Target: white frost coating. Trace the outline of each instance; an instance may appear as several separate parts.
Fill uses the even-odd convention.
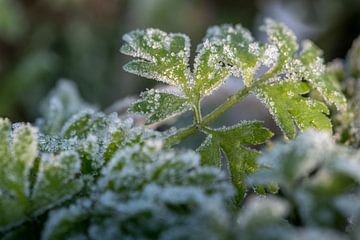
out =
[[[259,55],[260,51],[259,43],[255,42],[253,42],[249,44],[249,52],[254,55]]]
[[[166,33],[157,29],[147,29],[145,30],[139,30],[126,34],[123,39],[127,43],[122,47],[121,51],[125,54],[145,60],[145,62],[141,60],[136,60],[132,61],[124,67],[125,70],[141,76],[158,80],[179,87],[184,91],[188,86],[191,73],[188,65],[190,54],[190,40],[188,36],[178,33]],[[132,68],[133,64],[135,64],[135,68]]]
[[[51,212],[47,222],[46,223],[41,239],[43,240],[47,240],[50,238],[57,226],[60,222],[65,220],[65,219],[69,220],[73,220],[77,219],[83,215],[84,213],[83,209],[77,205],[71,205],[69,208],[65,209],[61,209],[54,212]]]
[[[272,67],[277,63],[279,56],[279,52],[278,48],[274,45],[273,44],[270,44],[266,45],[266,48],[263,55],[261,59],[262,64],[263,64],[267,67],[271,68]]]
[[[285,187],[293,181],[302,177],[306,176],[319,165],[333,158],[335,146],[334,140],[328,132],[319,132],[312,130],[308,130],[301,134],[294,140],[288,144],[279,144],[274,147],[272,151],[260,157],[257,161],[260,166],[266,166],[266,169],[261,170],[250,177],[249,181],[253,184],[266,184],[273,180],[276,183],[281,183],[287,185]]]
[[[262,219],[262,221],[266,221],[267,219],[271,221],[271,219],[279,219],[283,217],[288,213],[289,209],[288,203],[279,198],[273,197],[253,197],[248,199],[246,203],[241,211],[237,220],[237,222],[241,228],[245,229],[252,226],[253,228],[254,222],[260,221],[257,219]]]
[[[90,118],[93,114],[97,113],[93,110],[85,110],[73,115],[64,125],[61,131],[61,135],[64,135],[67,130],[79,120],[83,118],[88,115]],[[75,134],[76,133],[70,133],[70,135],[76,137]]]
[[[11,146],[12,150],[13,157],[15,162],[13,163],[22,166],[23,173],[19,173],[13,172],[9,179],[13,178],[12,180],[23,186],[26,196],[30,196],[30,185],[27,180],[29,177],[30,171],[35,159],[38,155],[38,147],[37,138],[38,130],[34,128],[29,124],[20,124],[14,128],[12,135],[13,142]],[[17,171],[14,169],[8,169],[11,171]]]
[[[260,27],[260,30],[265,31],[267,34],[271,43],[275,44],[280,50],[282,55],[287,56],[285,57],[290,57],[289,53],[290,54],[291,54],[298,49],[297,39],[293,31],[290,30],[285,24],[278,22],[274,21],[273,19],[267,18],[264,25]]]

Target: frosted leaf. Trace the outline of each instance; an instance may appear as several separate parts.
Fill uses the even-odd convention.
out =
[[[50,214],[49,218],[43,231],[41,239],[46,240],[69,239],[81,239],[85,238],[82,226],[81,225],[86,222],[88,218],[86,210],[83,206],[79,204],[80,205],[73,205],[66,209],[64,208]]]
[[[57,156],[45,156],[41,159],[38,172],[31,199],[32,202],[31,207],[34,211],[41,212],[46,210],[46,209],[64,201],[70,198],[82,188],[82,180],[76,175],[80,173],[81,162],[77,154],[73,152],[64,152]],[[43,209],[45,205],[47,207]]]
[[[17,227],[25,221],[35,217],[73,195],[72,186],[79,191],[82,185],[74,178],[80,169],[80,160],[73,153],[71,160],[69,155],[63,154],[60,158],[46,157],[38,152],[38,137],[37,130],[28,124],[14,124],[12,129],[10,128],[11,124],[8,120],[0,119],[0,210],[1,214],[0,219],[0,233],[8,230],[13,227]]]
[[[110,160],[119,148],[125,141],[125,130],[124,130],[121,128],[117,128],[110,131],[108,138],[106,140],[106,147],[104,153],[104,159],[106,162]]]
[[[212,140],[213,136],[212,135],[208,135],[204,142],[201,145],[197,150],[201,156],[201,163],[204,165],[217,166],[215,167],[221,168],[221,150],[216,142]]]
[[[5,176],[3,171],[4,171],[8,164],[11,163],[11,154],[10,145],[11,124],[9,120],[7,119],[0,118],[0,173],[1,171],[0,177],[0,188],[4,187],[2,186],[1,186],[5,181],[4,176]]]
[[[258,184],[279,183],[284,184],[287,188],[291,189],[291,184],[297,181],[296,180],[306,176],[320,164],[321,164],[324,158],[331,156],[331,151],[334,147],[334,143],[329,134],[324,132],[317,132],[309,130],[301,134],[294,140],[288,144],[279,144],[274,147],[272,151],[267,153],[260,157],[257,162],[261,168],[247,180],[252,184]]]
[[[194,72],[194,79],[195,83],[194,88],[194,92],[202,96],[208,95],[222,84],[230,74],[239,75],[239,71],[242,75],[245,83],[247,86],[251,83],[255,70],[260,49],[259,45],[253,39],[249,31],[245,29],[240,25],[226,25],[216,26],[209,28],[202,44],[198,48],[198,54],[195,59]]]
[[[81,238],[89,236],[95,239],[103,238],[108,239],[122,238],[127,239],[146,239],[151,236],[157,239],[171,239],[175,236],[182,236],[189,240],[193,236],[217,236],[216,239],[221,239],[224,233],[228,233],[229,219],[223,202],[233,197],[233,190],[219,169],[200,166],[199,156],[191,151],[185,151],[163,150],[160,143],[149,140],[141,144],[137,144],[122,149],[116,153],[107,166],[103,169],[102,174],[92,194],[89,199],[81,199],[67,208],[60,209],[50,214],[42,238],[47,239],[69,238],[75,236]]]
[[[358,192],[359,188],[359,164],[360,160],[358,151],[342,146],[336,145],[330,134],[312,131],[300,135],[293,141],[287,144],[281,144],[275,145],[271,151],[258,158],[259,170],[248,178],[248,184],[261,184],[278,183],[282,192],[285,193],[283,197],[292,200],[290,201],[298,210],[299,216],[301,220],[305,225],[318,226],[325,226],[333,228],[340,222],[347,223],[353,215],[348,213],[347,209],[339,211],[339,204],[340,199],[348,194],[353,194]],[[358,206],[355,203],[354,209]]]
[[[237,222],[241,228],[247,231],[256,231],[256,228],[261,228],[263,225],[271,223],[274,224],[277,222],[281,222],[283,217],[287,215],[289,211],[289,206],[287,202],[279,198],[271,197],[266,198],[258,197],[252,197],[247,200],[241,211],[237,220]]]
[[[47,97],[43,102],[41,107],[42,119],[38,119],[39,126],[44,133],[55,135],[60,131],[62,126],[69,117],[81,110],[88,109],[92,109],[93,107],[84,102],[81,98],[77,88],[73,82],[66,80],[60,80],[57,84],[55,88],[51,91]]]
[[[273,135],[268,129],[264,128],[260,122],[243,122],[239,124],[228,128],[209,130],[208,132],[209,136],[206,141],[198,150],[202,157],[202,161],[204,164],[217,166],[221,163],[220,158],[220,151],[223,151],[226,155],[228,162],[231,178],[233,183],[238,190],[238,197],[240,201],[243,197],[246,190],[244,184],[244,177],[250,173],[252,173],[257,169],[257,165],[255,159],[259,156],[259,152],[244,145],[251,144],[260,144],[264,142]],[[209,153],[215,153],[212,155]]]
[[[346,99],[341,91],[340,86],[336,85],[336,81],[332,80],[330,73],[325,73],[325,66],[321,57],[322,53],[321,50],[310,41],[307,40],[302,43],[302,50],[299,57],[305,66],[304,77],[321,95],[328,104],[334,104],[338,110],[345,111],[347,106],[346,105]]]
[[[94,132],[101,132],[106,128],[107,124],[107,120],[106,115],[100,112],[96,112],[92,110],[84,110],[72,116],[64,125],[61,131],[61,135],[67,138],[77,137],[78,138],[82,138]]]
[[[286,137],[291,139],[296,136],[296,126],[302,131],[309,128],[315,128],[321,130],[331,131],[332,126],[330,121],[325,114],[329,114],[329,110],[325,104],[321,102],[308,97],[304,97],[301,95],[308,93],[310,89],[306,83],[302,82],[294,82],[289,80],[270,84],[262,85],[256,88],[254,92],[257,97],[264,103],[274,117],[277,124],[281,129]]]
[[[172,85],[179,86],[185,93],[188,92],[190,71],[188,67],[188,63],[190,54],[190,40],[185,34],[169,33],[169,34],[157,29],[147,29],[145,30],[137,30],[124,35],[123,39],[126,43],[122,46],[121,51],[123,53],[139,59],[137,60],[133,60],[124,66],[124,69],[129,72],[145,77],[165,82]]]
[[[279,52],[279,57],[278,64],[281,65],[287,60],[285,59],[291,58],[294,53],[298,50],[298,46],[296,37],[294,33],[285,25],[268,18],[268,19],[265,20],[265,24],[260,29],[266,32],[271,43],[275,45],[278,48]]]
[[[26,217],[24,213],[26,208],[26,200],[29,196],[29,187],[30,189],[29,177],[31,168],[38,154],[36,136],[36,130],[28,125],[21,124],[13,131],[10,130],[10,122],[5,119],[0,119],[0,133],[1,137],[0,144],[0,193],[0,210],[1,214],[0,221],[0,232],[5,229],[13,225],[21,223]]]
[[[79,143],[76,149],[79,154],[81,158],[81,173],[83,174],[96,175],[97,170],[105,163],[105,159],[103,159],[103,154],[104,150],[101,148],[102,142],[94,135],[89,134],[85,139],[84,139]]]
[[[271,68],[276,65],[279,57],[279,51],[277,47],[275,45],[271,44],[267,44],[266,46],[265,44],[265,49],[261,57],[261,63],[265,66],[269,68]]]
[[[148,91],[141,94],[141,99],[134,103],[130,109],[131,112],[147,115],[147,123],[149,124],[157,122],[183,112],[190,109],[191,107],[188,99],[178,96],[174,95],[170,93],[162,92],[152,89]]]

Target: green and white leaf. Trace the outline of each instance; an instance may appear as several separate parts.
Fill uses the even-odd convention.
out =
[[[59,133],[63,125],[73,114],[77,113],[86,109],[95,109],[94,107],[89,105],[82,99],[76,86],[73,82],[66,80],[60,80],[57,84],[55,88],[51,91],[43,102],[41,106],[42,119],[37,121],[40,123],[38,125],[42,132],[47,134],[54,135]]]
[[[191,107],[188,99],[184,97],[179,96],[169,93],[159,91],[152,89],[142,93],[140,97],[142,98],[136,102],[131,106],[130,111],[135,113],[139,113],[147,116],[147,123],[150,124],[160,121],[190,109]]]
[[[253,38],[248,30],[244,29],[241,25],[226,25],[216,26],[209,28],[203,42],[199,47],[198,54],[195,59],[194,74],[194,93],[202,96],[209,95],[225,81],[227,77],[231,74],[238,76],[242,74],[245,84],[249,85],[253,79],[253,76],[257,67],[258,59],[260,52],[260,48],[258,43],[254,42]]]
[[[40,208],[44,206],[51,206],[68,199],[80,190],[82,186],[76,176],[80,173],[81,163],[78,155],[74,152],[64,152],[57,156],[45,156],[41,159],[39,169],[33,191],[32,192],[32,208],[44,210]]]
[[[326,115],[329,114],[329,110],[325,104],[312,98],[301,96],[310,92],[310,89],[307,83],[288,80],[284,81],[261,85],[254,90],[255,95],[264,103],[274,117],[277,124],[281,129],[286,137],[291,139],[295,137],[297,132],[297,127],[302,131],[309,128],[314,128],[320,130],[324,130],[331,131],[332,127],[330,120]]]
[[[281,23],[268,18],[268,19],[265,20],[265,24],[261,27],[261,30],[265,31],[268,36],[270,42],[278,48],[279,54],[277,66],[283,66],[287,60],[287,59],[292,58],[293,54],[297,51],[299,46],[298,45],[296,37],[294,33],[285,25]]]
[[[11,130],[11,125],[9,121],[5,119],[0,119],[0,213],[0,233],[25,221],[36,216],[41,213],[71,197],[82,188],[82,179],[75,179],[75,175],[79,172],[80,161],[76,153],[71,153],[72,158],[71,165],[68,158],[64,157],[57,158],[52,155],[45,157],[38,153],[38,137],[37,130],[29,125],[25,124],[17,124],[13,126],[14,130]]]
[[[164,82],[179,87],[184,93],[188,93],[189,86],[190,72],[188,65],[190,53],[190,41],[187,35],[175,33],[166,33],[160,30],[151,28],[144,30],[137,30],[124,35],[123,39],[126,43],[121,47],[121,52],[128,55],[139,59],[131,61],[123,67],[126,71],[148,78]]]
[[[206,132],[209,134],[203,145],[199,147],[198,151],[201,155],[203,164],[219,166],[221,163],[221,156],[220,151],[224,152],[228,160],[229,168],[233,184],[235,185],[239,192],[239,198],[242,198],[246,190],[244,183],[245,176],[254,172],[257,168],[256,159],[260,154],[257,150],[247,147],[247,145],[254,145],[263,143],[273,135],[269,130],[263,127],[261,122],[257,122],[243,122],[234,126],[229,128],[209,130]]]
[[[346,99],[341,90],[339,85],[336,85],[336,83],[326,72],[326,68],[323,62],[322,56],[322,52],[315,44],[308,40],[307,40],[302,43],[302,50],[299,57],[302,62],[304,66],[304,77],[320,94],[323,97],[327,104],[334,104],[338,110],[342,111],[346,111]]]

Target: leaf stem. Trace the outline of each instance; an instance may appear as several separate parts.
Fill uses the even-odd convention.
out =
[[[228,98],[224,103],[219,106],[205,117],[201,122],[197,122],[190,126],[179,130],[176,134],[169,136],[165,141],[165,146],[170,146],[176,144],[182,140],[187,138],[194,134],[197,130],[206,125],[214,121],[215,120],[225,112],[239,102],[243,97],[247,96],[250,91],[253,88],[245,87],[240,91],[233,95]],[[196,117],[195,107],[194,109],[195,117]]]
[[[277,74],[281,69],[281,67],[277,66],[271,70],[263,75],[252,84],[251,86],[245,87],[239,91],[235,94],[231,96],[223,103],[216,108],[202,119],[201,120],[200,100],[198,101],[196,106],[195,104],[193,109],[195,117],[195,123],[190,126],[181,129],[176,133],[168,137],[165,141],[165,146],[170,146],[174,145],[187,138],[194,134],[198,130],[213,122],[225,112],[231,108],[239,102],[245,97],[253,90]]]
[[[193,103],[193,111],[195,119],[195,124],[198,125],[196,126],[201,125],[202,120],[201,107],[200,102],[200,98],[198,98],[195,101],[194,105]]]

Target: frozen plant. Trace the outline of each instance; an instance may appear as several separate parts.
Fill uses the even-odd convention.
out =
[[[243,122],[231,127],[213,129],[208,125],[250,93],[254,94],[267,107],[287,139],[294,139],[298,129],[302,131],[311,128],[332,132],[332,125],[328,116],[330,112],[326,104],[335,106],[340,111],[346,111],[346,99],[336,84],[328,75],[321,57],[322,53],[311,41],[305,40],[299,48],[295,35],[288,27],[268,18],[260,29],[266,32],[269,41],[265,43],[256,42],[248,31],[240,25],[222,25],[209,28],[203,42],[198,46],[194,66],[190,68],[190,38],[183,34],[166,33],[156,29],[137,30],[124,35],[125,44],[121,47],[121,52],[136,58],[125,65],[124,70],[145,77],[157,80],[176,87],[177,93],[151,89],[141,94],[141,98],[131,106],[131,111],[146,115],[149,124],[159,121],[191,109],[194,117],[194,124],[171,135],[165,140],[166,145],[170,146],[200,131],[208,136],[198,150],[202,156],[203,164],[221,167],[221,152],[225,153],[233,184],[237,187],[239,201],[244,197],[245,189],[243,182],[244,176],[255,171],[257,167],[255,161],[260,152],[247,147],[247,145],[261,144],[268,140],[273,134],[258,122]],[[231,75],[242,77],[245,87],[229,98],[208,115],[202,116],[201,101],[204,97],[213,93]],[[306,94],[316,92],[320,94],[322,101]],[[261,75],[257,74],[261,66],[267,70]]]
[[[145,115],[149,124],[155,123],[188,110],[193,111],[194,123],[186,128],[162,132],[134,126],[132,120],[123,120],[116,113],[106,114],[82,100],[73,84],[63,79],[40,108],[43,116],[33,125],[21,123],[12,124],[6,119],[0,119],[0,239],[9,239],[235,239],[357,239],[360,233],[360,174],[360,153],[356,149],[336,144],[331,136],[332,126],[329,116],[331,106],[334,114],[347,114],[349,110],[345,97],[350,94],[339,86],[337,73],[344,73],[324,66],[320,50],[309,40],[304,41],[299,48],[295,35],[284,25],[269,19],[262,28],[267,34],[269,42],[256,42],[248,31],[239,25],[226,25],[211,27],[197,50],[194,66],[190,67],[190,40],[186,35],[167,33],[154,29],[138,30],[125,34],[122,52],[135,58],[125,66],[125,70],[172,85],[175,91],[147,90],[131,107],[131,111]],[[229,127],[213,128],[209,124],[249,94],[253,94],[266,105],[288,142],[275,144],[263,154],[250,146],[267,142],[274,134],[257,121],[244,121]],[[219,88],[230,75],[243,77],[244,87],[206,116],[202,115],[201,106],[202,100]],[[198,132],[205,133],[205,140],[195,151],[174,149],[172,146]],[[351,71],[357,73],[359,56],[356,43],[351,53]],[[351,100],[350,108],[357,106],[355,100]],[[297,137],[298,132],[306,132]]]

